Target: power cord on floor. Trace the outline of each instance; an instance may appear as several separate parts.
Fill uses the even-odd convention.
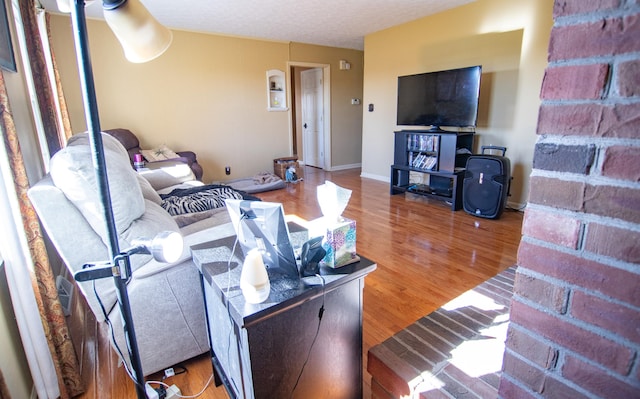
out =
[[[319,333],[323,315],[325,310],[325,281],[324,277],[319,274],[315,275],[321,280],[322,288],[322,303],[318,315],[318,322],[316,331],[313,340],[309,349],[305,360],[296,381],[291,393],[290,398],[293,398],[295,392],[297,388],[306,366],[310,358],[311,353],[319,335]]]
[[[201,395],[211,382],[213,378],[213,373],[202,390],[197,394],[193,396],[184,396],[177,394],[174,396],[167,396],[166,389],[172,387],[162,381],[149,381],[145,384],[143,382],[139,382],[133,375],[129,366],[125,360],[123,353],[120,347],[116,342],[114,329],[111,321],[107,313],[103,303],[96,289],[95,280],[94,280],[92,285],[93,291],[108,327],[111,341],[117,353],[122,361],[124,369],[129,377],[134,383],[142,388],[142,390],[146,390],[145,385],[150,383],[156,383],[161,385],[163,394],[160,397],[160,392],[158,393],[159,397],[170,399],[174,397],[189,398],[195,398]],[[165,369],[165,374],[162,379],[164,380],[169,377],[188,372],[185,366],[177,365],[172,368]]]
[[[179,365],[175,365],[172,367],[168,368],[164,370],[164,375],[162,378],[163,381],[168,378],[188,372],[185,366]]]
[[[234,325],[232,316],[231,316],[229,295],[231,282],[231,262],[234,256],[239,240],[239,234],[236,234],[236,238],[232,247],[230,256],[229,257],[227,265],[227,286],[225,295],[226,297],[226,308],[230,326],[229,331],[228,337],[227,354],[227,364],[231,364],[231,350],[232,338],[234,330]],[[244,212],[240,219],[240,224],[246,216]]]
[[[176,397],[183,398],[196,398],[203,394],[204,392],[208,387],[213,379],[214,375],[212,373],[202,390],[196,394],[192,395],[183,395],[179,394],[175,395]],[[147,384],[158,384],[161,388],[162,386],[165,390],[171,388],[171,386],[161,381],[147,381]]]
[[[121,359],[125,370],[128,375],[135,385],[139,386],[143,391],[145,388],[143,382],[137,380],[134,376],[127,363],[119,346],[116,341],[114,329],[111,321],[107,313],[103,303],[97,291],[96,287],[95,280],[93,280],[92,285],[93,291],[102,312],[110,334],[110,336],[113,346]]]

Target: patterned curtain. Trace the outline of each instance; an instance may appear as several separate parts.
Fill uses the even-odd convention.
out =
[[[42,234],[37,216],[27,196],[29,185],[15,127],[11,113],[3,75],[0,70],[0,130],[3,134],[3,139],[8,152],[15,188],[19,198],[23,225],[34,267],[31,275],[33,288],[40,313],[45,333],[56,370],[62,398],[69,398],[83,392],[82,383],[76,356],[61,305],[59,301],[54,277],[50,267]]]
[[[34,0],[27,0],[19,2],[29,61],[31,66],[31,71],[35,89],[37,102],[50,156],[54,154],[66,143],[66,139],[71,136],[71,127],[54,57],[51,50],[46,56],[43,46],[38,21],[38,14],[44,12]],[[47,66],[47,56],[51,59],[56,88],[52,90],[49,72]],[[50,41],[49,18],[47,14],[46,19],[47,32],[46,39]],[[60,118],[57,116],[60,109]]]
[[[66,399],[77,395],[83,392],[80,370],[58,295],[37,216],[27,196],[29,185],[15,127],[11,113],[3,76],[0,72],[0,126],[8,153],[16,192],[18,196],[23,224],[33,264],[31,275],[32,284],[38,306],[43,327],[56,371],[61,398]],[[34,0],[19,1],[23,26],[38,105],[50,155],[58,151],[71,133],[69,119],[53,55],[48,54],[54,67],[55,88],[51,87],[45,55],[38,27],[38,13],[43,11],[38,9]],[[50,33],[47,26],[47,41]]]

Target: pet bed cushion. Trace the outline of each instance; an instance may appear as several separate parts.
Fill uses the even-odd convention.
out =
[[[274,190],[284,188],[286,185],[284,181],[274,174],[267,172],[263,172],[253,177],[233,180],[224,182],[224,184],[228,185],[237,190],[243,191],[247,193],[256,193]]]

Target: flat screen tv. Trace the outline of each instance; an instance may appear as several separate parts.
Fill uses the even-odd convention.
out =
[[[445,127],[467,128],[476,126],[481,74],[481,65],[463,68],[403,76],[398,77],[397,118],[397,125],[406,126],[430,126],[435,130]]]

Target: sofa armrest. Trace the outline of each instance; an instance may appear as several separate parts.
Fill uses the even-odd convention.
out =
[[[197,180],[201,180],[203,175],[203,170],[202,166],[198,162],[195,153],[191,151],[180,151],[176,152],[180,157],[185,158],[188,162],[190,167],[195,175]]]
[[[170,167],[179,164],[185,164],[190,166],[191,161],[186,157],[181,157],[163,160],[153,161],[145,161],[145,168],[152,169],[161,169],[165,167]]]
[[[196,155],[194,152],[190,151],[177,151],[176,154],[177,154],[181,157],[187,159],[190,164],[192,163],[196,163],[197,161]]]
[[[160,190],[164,188],[182,183],[187,181],[196,180],[196,178],[188,164],[179,160],[168,160],[164,161],[149,162],[145,165],[146,167],[139,170],[138,173],[147,180],[156,191]]]
[[[203,173],[203,169],[201,165],[199,163],[195,162],[192,165],[191,163],[191,168],[197,180],[201,181],[202,179]]]

